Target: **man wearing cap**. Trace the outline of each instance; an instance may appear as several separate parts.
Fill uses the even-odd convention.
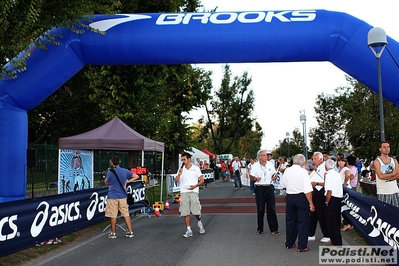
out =
[[[256,187],[255,189],[255,193],[257,208],[257,229],[256,234],[258,235],[263,233],[264,224],[264,220],[265,204],[267,208],[267,219],[269,227],[271,234],[277,236],[281,234],[278,230],[278,223],[276,214],[275,203],[274,187],[272,182],[276,177],[276,171],[273,163],[267,160],[267,150],[259,150],[257,154],[258,161],[252,166],[250,174],[250,180],[255,183]]]

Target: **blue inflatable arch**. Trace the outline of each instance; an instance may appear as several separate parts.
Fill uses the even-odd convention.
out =
[[[27,63],[27,70],[19,75],[15,80],[0,80],[0,153],[2,157],[0,164],[2,172],[0,179],[0,202],[24,199],[26,192],[27,161],[26,157],[28,124],[27,111],[38,105],[78,72],[86,64],[99,65],[181,64],[202,63],[284,62],[329,61],[373,90],[378,92],[377,79],[376,59],[367,45],[367,35],[372,26],[348,14],[323,10],[279,11],[200,13],[125,14],[113,16],[98,15],[89,26],[105,31],[105,35],[90,32],[80,35],[75,34],[63,28],[56,28],[51,32],[63,34],[60,46],[51,46],[45,51],[32,46],[29,50],[22,53],[32,53]],[[384,53],[381,59],[384,97],[399,106],[399,94],[396,87],[399,82],[399,70],[388,54]],[[388,36],[388,47],[393,56],[399,58],[399,44]]]

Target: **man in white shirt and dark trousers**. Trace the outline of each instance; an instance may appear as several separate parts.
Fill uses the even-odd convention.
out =
[[[331,242],[329,237],[324,214],[325,200],[325,196],[324,181],[326,169],[325,170],[325,165],[323,161],[323,154],[320,152],[315,152],[312,157],[313,164],[317,167],[314,174],[315,178],[319,182],[312,182],[313,191],[312,195],[313,201],[315,207],[315,211],[311,213],[310,220],[309,231],[309,235],[308,240],[313,241],[315,240],[315,234],[317,226],[317,222],[319,222],[321,230],[323,237],[320,241],[324,243]]]
[[[306,169],[302,168],[306,162],[306,158],[302,154],[298,154],[293,157],[293,165],[285,170],[283,178],[282,177],[281,187],[286,189],[286,240],[285,244],[287,249],[295,248],[296,246],[295,242],[298,237],[298,252],[305,252],[310,250],[307,246],[308,242],[309,220],[309,212],[314,212],[314,207],[312,199],[312,193],[313,189]]]
[[[267,150],[260,150],[257,155],[258,161],[252,166],[250,176],[250,180],[255,183],[256,187],[255,189],[255,193],[257,208],[257,230],[256,234],[258,235],[263,233],[264,222],[265,204],[267,207],[267,219],[269,227],[271,234],[277,236],[281,234],[278,230],[278,223],[276,213],[275,202],[274,187],[272,184],[273,179],[275,179],[274,175],[276,172],[274,165],[271,162],[267,161]]]
[[[325,198],[325,209],[324,207],[325,218],[329,236],[331,240],[332,245],[337,246],[342,246],[341,227],[341,203],[343,195],[343,191],[342,180],[341,176],[338,172],[334,170],[335,164],[334,160],[328,159],[325,163],[326,170],[327,170],[324,183],[326,200]]]

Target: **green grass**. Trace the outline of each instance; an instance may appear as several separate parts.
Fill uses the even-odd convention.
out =
[[[354,229],[344,232],[342,232],[343,237],[345,234],[349,235],[349,237],[352,242],[353,243],[347,243],[350,245],[369,245],[366,240],[356,229]]]

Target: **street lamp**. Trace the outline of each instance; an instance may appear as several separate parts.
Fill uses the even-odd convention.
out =
[[[286,132],[286,136],[288,144],[288,153],[287,160],[290,156],[290,133],[288,132]]]
[[[282,151],[282,149],[281,144],[282,146],[282,141],[280,138],[279,142],[279,146],[280,156],[283,156]]]
[[[368,45],[376,57],[377,61],[378,83],[379,104],[380,118],[380,127],[381,141],[385,141],[384,117],[383,110],[382,90],[381,71],[380,58],[387,44],[387,40],[385,31],[378,27],[376,27],[371,29],[368,33]]]
[[[305,109],[304,109],[300,111],[301,115],[300,116],[300,122],[302,123],[303,127],[303,143],[304,141],[303,147],[305,158],[308,159],[307,152],[307,148],[306,141],[307,143],[306,130],[306,118]]]

